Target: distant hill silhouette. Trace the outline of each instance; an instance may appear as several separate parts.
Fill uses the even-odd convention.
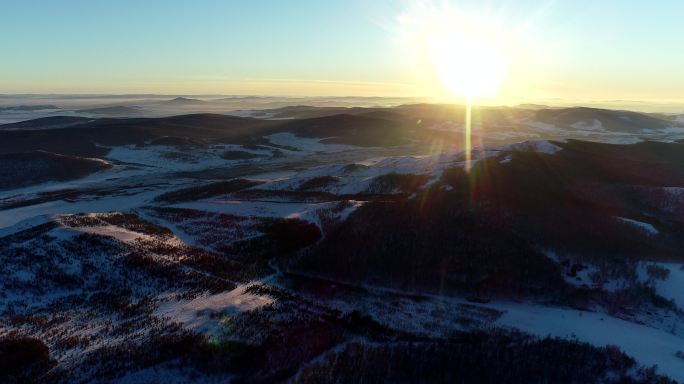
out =
[[[140,113],[140,108],[133,106],[111,106],[109,107],[101,107],[97,108],[87,109],[78,110],[77,112],[82,113],[94,114],[99,115],[114,115],[127,116],[134,115]]]
[[[197,99],[182,97],[177,97],[175,98],[164,102],[164,104],[171,105],[195,105],[204,104],[205,102],[201,100]]]

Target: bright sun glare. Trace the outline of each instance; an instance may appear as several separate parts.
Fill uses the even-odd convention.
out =
[[[407,38],[413,51],[420,57],[418,69],[423,72],[432,72],[438,79],[441,88],[446,90],[451,99],[465,99],[466,108],[464,132],[465,170],[470,172],[472,161],[472,107],[474,99],[488,98],[496,96],[507,69],[507,62],[503,48],[503,35],[490,23],[454,9],[433,7],[429,2],[420,2],[418,8],[400,16],[401,33]]]
[[[504,39],[501,33],[488,21],[451,9],[428,7],[411,11],[400,16],[401,32],[407,40],[411,51],[419,54],[421,61],[419,71],[432,72],[437,76],[441,85],[452,98],[487,98],[496,96],[507,69],[507,62],[504,50]]]
[[[457,23],[448,29],[428,36],[429,50],[441,82],[451,95],[466,97],[465,133],[464,144],[466,162],[465,171],[470,172],[472,164],[472,106],[474,98],[491,97],[496,95],[506,69],[505,59],[497,45],[485,35],[476,31],[466,29]]]
[[[455,29],[441,32],[430,37],[427,43],[437,72],[444,86],[451,94],[468,98],[491,97],[496,95],[506,70],[506,66],[504,57],[496,43],[484,36],[469,31]]]

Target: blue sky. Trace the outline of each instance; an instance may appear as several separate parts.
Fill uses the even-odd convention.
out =
[[[422,54],[398,37],[396,19],[421,7],[416,1],[349,0],[304,1],[132,0],[103,1],[65,0],[0,0],[0,93],[31,92],[124,93],[133,92],[242,94],[246,93],[310,95],[372,94],[429,96],[431,88],[417,83],[416,72],[430,72],[429,65],[417,69],[410,56]],[[468,15],[479,15],[494,21],[502,36],[513,30],[529,51],[511,60],[511,70],[501,92],[507,97],[558,98],[673,100],[684,98],[684,51],[681,47],[684,36],[684,1],[673,0],[645,1],[614,0],[498,1],[453,1],[431,1],[434,10],[447,6]]]

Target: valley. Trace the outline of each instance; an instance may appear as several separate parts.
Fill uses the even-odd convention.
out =
[[[550,382],[671,383],[684,381],[684,124],[668,116],[589,108],[532,108],[484,107],[475,113],[474,167],[467,173],[462,145],[462,106],[411,104],[394,107],[278,107],[243,116],[200,114],[155,117],[93,118],[68,122],[37,119],[0,126],[0,353],[22,350],[34,360],[9,372],[7,378],[61,382],[144,382],[161,378],[167,382],[320,382],[336,376],[345,382],[414,375],[447,383],[457,377],[477,377],[482,382],[495,382],[538,377],[541,361],[552,356],[559,362],[543,371]],[[176,99],[185,109],[199,104]]]

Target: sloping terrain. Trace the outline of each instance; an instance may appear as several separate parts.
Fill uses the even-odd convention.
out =
[[[470,173],[459,145],[458,106],[408,105],[390,109],[285,108],[280,112],[297,114],[297,119],[275,120],[217,115],[191,115],[154,119],[98,119],[63,128],[3,130],[2,157],[18,163],[26,173],[6,173],[9,183],[0,200],[0,381],[59,382],[372,382],[423,378],[432,382],[602,382],[666,383],[684,380],[684,284],[684,144],[671,137],[661,140],[662,126],[653,126],[654,140],[642,140],[641,131],[617,124],[661,122],[661,117],[592,109],[564,110],[482,108],[476,120],[486,124],[491,145],[477,147]],[[525,141],[519,136],[495,136],[499,132],[538,134],[525,128],[532,121],[561,128],[586,120],[562,139]],[[619,144],[571,139],[577,131],[587,131],[595,118],[609,131],[639,138],[635,144]],[[33,152],[26,159],[14,151],[51,148],[65,154]],[[21,363],[1,365],[14,355],[23,357]],[[41,165],[25,171],[35,156]]]
[[[63,181],[81,178],[95,172],[112,167],[105,161],[98,159],[68,156],[42,151],[29,152],[6,154],[0,154],[0,190],[5,190],[52,181]]]
[[[419,142],[430,146],[435,139],[446,140],[449,145],[458,145],[463,128],[464,108],[460,106],[418,104],[387,108],[322,108],[308,107],[286,108],[262,112],[276,118],[259,119],[215,114],[197,114],[156,118],[107,118],[93,119],[78,117],[51,117],[0,126],[0,153],[38,149],[67,154],[96,156],[105,153],[100,146],[139,145],[165,137],[185,139],[208,143],[240,144],[245,143],[260,144],[260,136],[288,132],[300,137],[315,137],[337,143],[364,146],[390,146]],[[473,117],[474,131],[487,146],[514,142],[522,139],[565,138],[582,138],[621,141],[638,141],[644,138],[664,139],[684,137],[684,127],[680,122],[663,117],[632,112],[585,108],[572,108],[531,110],[522,108],[482,107],[475,109]]]

